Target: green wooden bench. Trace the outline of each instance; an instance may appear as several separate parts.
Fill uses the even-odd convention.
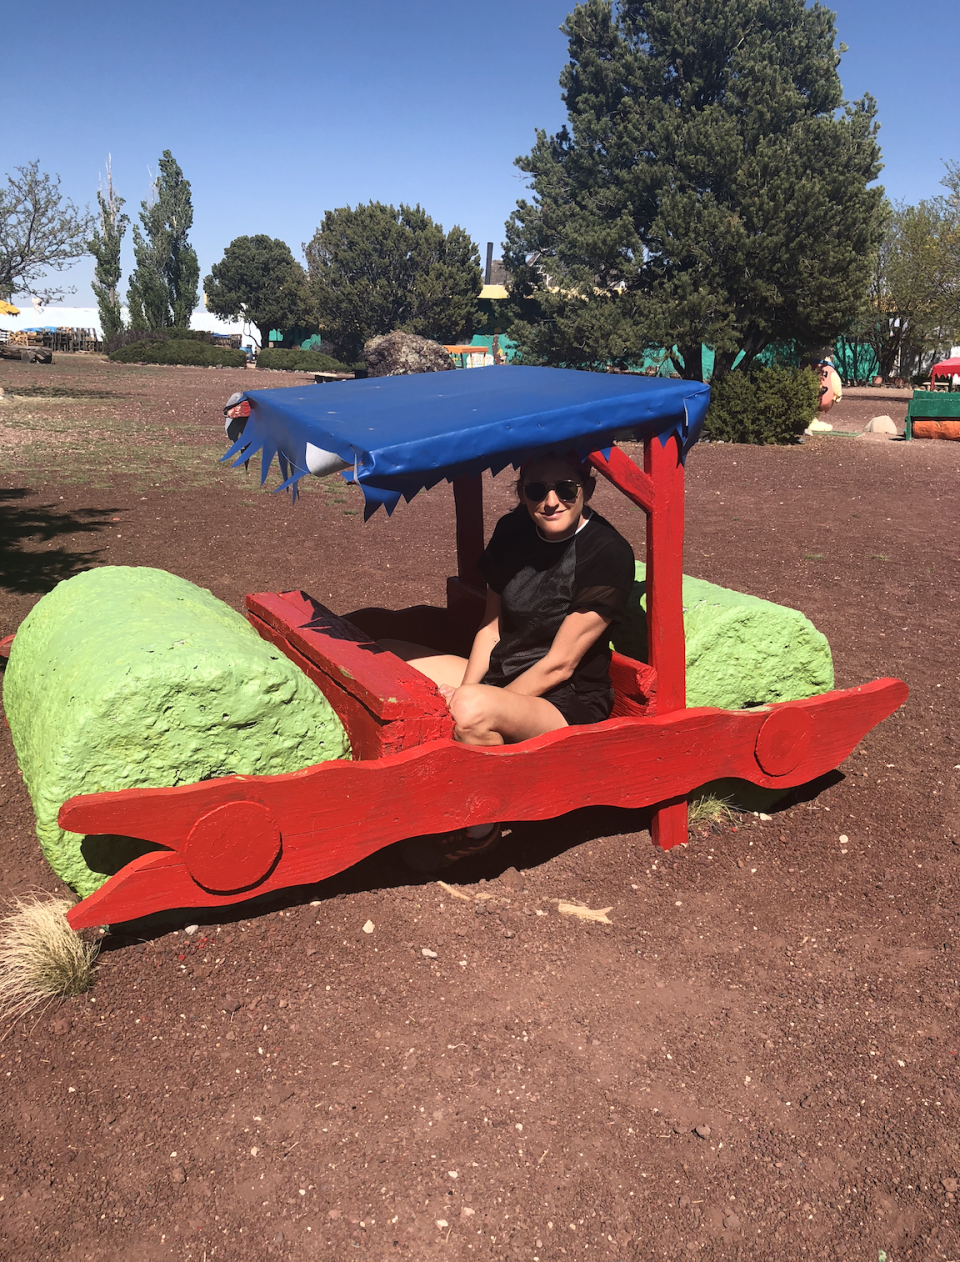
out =
[[[915,390],[907,411],[904,438],[909,441],[913,436],[913,423],[917,420],[946,421],[960,421],[960,392],[948,392],[925,390]]]

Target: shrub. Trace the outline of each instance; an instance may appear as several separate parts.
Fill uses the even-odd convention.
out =
[[[211,345],[216,344],[213,336],[209,331],[166,327],[167,328],[145,330],[126,329],[118,332],[104,342],[104,350],[108,355],[117,350],[132,344],[147,341],[154,342],[176,340],[192,340]]]
[[[12,1023],[56,997],[82,994],[90,987],[99,944],[83,940],[70,927],[65,915],[73,904],[72,900],[31,895],[24,899],[19,899],[0,921],[0,1028],[4,1037]]]
[[[113,352],[109,357],[113,362],[218,367],[245,367],[247,360],[242,350],[220,348],[195,340],[178,339],[174,340],[154,340],[134,342]]]
[[[705,428],[710,438],[716,441],[770,445],[791,443],[801,435],[816,415],[820,388],[819,378],[810,370],[774,366],[755,369],[749,373],[731,372],[712,385],[711,402],[706,415]]]
[[[320,372],[350,372],[354,369],[319,351],[310,349],[293,349],[278,348],[261,350],[257,356],[257,367],[264,369],[275,369],[293,371]]]

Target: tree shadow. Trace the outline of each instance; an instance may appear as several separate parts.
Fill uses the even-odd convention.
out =
[[[100,550],[82,551],[58,547],[41,550],[25,546],[30,541],[42,544],[66,535],[96,533],[107,527],[116,508],[84,508],[68,510],[54,504],[20,505],[16,503],[33,494],[29,488],[0,489],[0,587],[19,594],[44,594],[58,583],[98,563]]]

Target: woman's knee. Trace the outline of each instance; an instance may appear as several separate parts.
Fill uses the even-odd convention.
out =
[[[487,688],[482,685],[469,684],[460,686],[453,695],[450,706],[451,714],[458,729],[469,731],[486,729],[490,726],[491,711]]]

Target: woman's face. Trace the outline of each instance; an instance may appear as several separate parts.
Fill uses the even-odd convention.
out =
[[[522,472],[520,488],[521,497],[531,517],[545,538],[559,539],[573,533],[580,524],[585,502],[585,491],[583,473],[579,466],[561,457],[548,456],[534,462]],[[554,484],[573,481],[578,484],[576,498],[571,501],[560,497]],[[524,489],[535,483],[545,483],[547,487],[545,498],[538,502],[531,501],[524,493]]]

